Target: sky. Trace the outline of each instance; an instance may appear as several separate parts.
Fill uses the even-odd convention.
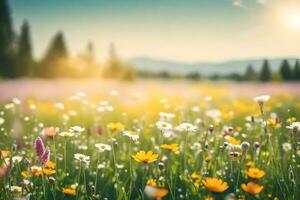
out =
[[[118,53],[123,59],[128,59],[143,56],[160,59],[167,59],[187,62],[208,61],[220,62],[219,61],[253,58],[300,57],[300,0],[295,0],[10,0],[10,3],[15,30],[18,31],[25,18],[30,22],[35,57],[40,58],[44,55],[51,39],[60,29],[64,32],[68,49],[73,56],[85,50],[88,41],[92,41],[95,47],[97,57],[101,61],[106,59],[109,45],[112,41],[115,45]]]

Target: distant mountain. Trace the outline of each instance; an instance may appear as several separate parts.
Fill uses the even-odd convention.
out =
[[[202,62],[190,63],[178,62],[170,60],[165,60],[155,59],[147,57],[136,57],[128,61],[136,70],[156,73],[163,72],[168,72],[172,74],[187,74],[193,72],[198,72],[204,75],[211,75],[216,74],[225,75],[233,73],[243,74],[246,70],[247,66],[252,65],[255,71],[259,72],[261,69],[262,63],[264,59],[263,58],[259,59],[234,60],[222,62]],[[281,63],[284,58],[275,58],[273,59],[268,59],[271,67],[271,71],[278,71]],[[300,58],[285,58],[288,59],[291,65],[294,66],[295,61]]]

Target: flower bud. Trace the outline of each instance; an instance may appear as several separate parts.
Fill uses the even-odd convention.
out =
[[[163,162],[159,162],[158,165],[159,169],[162,170],[165,168],[165,164]]]
[[[255,142],[254,145],[255,148],[259,148],[260,147],[260,143],[259,142]]]
[[[251,145],[247,142],[245,141],[241,143],[241,147],[244,152],[248,150],[250,146]]]
[[[55,183],[56,179],[53,177],[51,176],[47,179],[49,179],[49,181],[51,184]]]

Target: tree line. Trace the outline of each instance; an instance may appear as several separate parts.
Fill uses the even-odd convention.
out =
[[[217,80],[223,80],[248,81],[266,82],[273,81],[300,81],[300,61],[296,60],[295,64],[293,65],[286,59],[283,60],[279,67],[279,71],[272,71],[270,63],[266,58],[262,63],[260,71],[255,71],[252,65],[247,66],[245,73],[233,73],[224,75],[220,74],[207,75],[203,75],[199,72],[191,72],[185,75],[180,74],[176,74],[165,71],[154,73],[149,72],[145,71],[138,71],[138,75],[142,77],[149,78],[153,77],[166,79],[171,78],[180,79],[185,78],[183,79],[198,80],[204,79]]]
[[[268,60],[264,60],[263,63],[261,70],[259,73],[255,71],[251,65],[248,66],[246,71],[244,75],[244,80],[252,81],[259,80],[263,82],[271,81],[273,80],[294,81],[300,81],[300,65],[299,60],[296,60],[296,61],[293,67],[286,58],[284,59],[281,64],[278,72],[272,72],[270,68],[270,64],[269,64]]]
[[[223,76],[216,74],[209,77],[207,78],[215,80],[222,79],[229,79],[239,81],[258,81],[262,82],[277,81],[300,81],[300,64],[299,60],[296,60],[295,64],[293,65],[286,59],[283,60],[279,67],[279,71],[272,71],[270,66],[270,62],[266,59],[265,59],[262,64],[260,71],[255,71],[253,66],[251,65],[248,66],[244,74],[237,74],[235,73]]]
[[[101,65],[96,61],[95,57],[94,46],[92,42],[88,42],[86,50],[74,57],[70,56],[66,43],[64,34],[62,31],[58,31],[51,40],[44,56],[39,60],[35,60],[33,56],[33,46],[32,46],[30,25],[28,21],[24,19],[19,35],[14,30],[11,15],[11,11],[7,0],[0,0],[0,77],[6,78],[29,77],[56,78],[54,77],[100,77],[124,79],[133,79],[135,75],[135,72],[131,66],[120,59],[117,55],[115,48],[113,44],[110,44],[109,57],[105,64]]]

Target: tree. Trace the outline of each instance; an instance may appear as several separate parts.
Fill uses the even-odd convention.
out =
[[[293,78],[294,80],[298,80],[299,82],[300,78],[300,65],[299,60],[297,60],[294,67],[293,74]]]
[[[251,81],[256,80],[257,76],[256,72],[254,71],[256,70],[254,70],[252,65],[249,65],[246,70],[245,74],[244,75],[244,80]]]
[[[286,81],[292,80],[293,76],[292,78],[292,71],[289,63],[286,59],[284,60],[283,61],[280,68],[280,73],[283,79],[284,80],[288,80]]]
[[[135,78],[136,74],[136,73],[132,66],[129,65],[121,60],[117,55],[115,47],[113,43],[111,43],[109,49],[109,57],[108,62],[104,69],[103,68],[102,76],[106,78],[110,78],[128,80],[132,80]]]
[[[264,60],[261,72],[260,73],[260,80],[264,82],[270,81],[271,79],[271,75],[270,66],[268,60]]]
[[[123,67],[121,61],[118,57],[116,51],[115,47],[113,43],[111,43],[109,47],[109,56],[107,65],[103,71],[103,76],[106,78],[120,78],[121,73],[122,75]]]
[[[63,32],[59,31],[53,38],[46,53],[44,57],[40,63],[37,70],[37,75],[39,76],[48,78],[60,76],[66,76],[68,71],[68,51],[66,46],[64,37]]]
[[[0,74],[4,76],[12,76],[12,68],[13,62],[12,62],[14,54],[13,48],[14,36],[13,28],[10,9],[7,0],[0,0]]]
[[[20,37],[18,43],[17,62],[17,68],[15,74],[17,76],[25,76],[32,75],[33,65],[32,49],[30,33],[30,27],[27,21],[25,20],[21,28],[21,32]]]

